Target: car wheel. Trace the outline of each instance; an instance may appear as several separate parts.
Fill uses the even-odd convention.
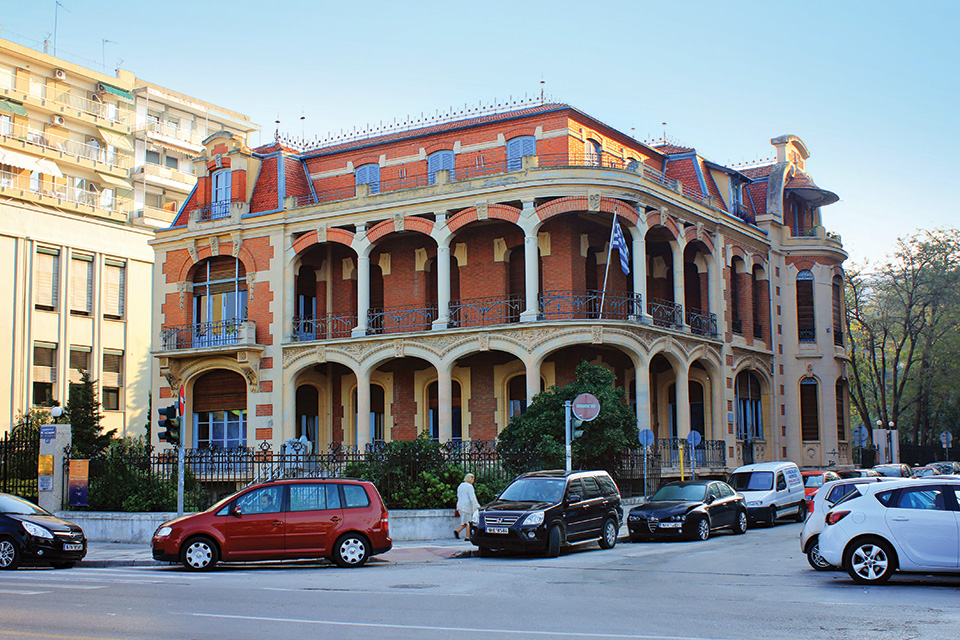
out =
[[[808,546],[806,557],[811,567],[818,571],[826,571],[835,568],[824,560],[819,551],[819,542],[817,537]]]
[[[769,510],[765,524],[766,527],[774,527],[776,523],[777,512],[775,506],[771,506]]]
[[[181,549],[180,558],[181,562],[186,569],[192,571],[207,571],[212,569],[217,563],[219,559],[219,551],[215,544],[209,539],[205,537],[200,537],[189,540]]]
[[[548,533],[546,552],[546,557],[554,558],[559,556],[562,540],[562,534],[559,525],[553,525],[550,529]]]
[[[733,528],[733,532],[736,534],[745,534],[747,530],[748,526],[748,518],[745,510],[738,513],[736,522]]]
[[[22,557],[19,549],[14,541],[8,538],[0,538],[0,570],[14,570],[18,568],[21,562]]]
[[[852,579],[859,584],[869,585],[874,584],[881,584],[889,580],[895,570],[895,562],[894,553],[890,545],[885,541],[874,538],[865,538],[852,545],[846,550],[844,558],[844,567]]]
[[[366,563],[369,557],[369,544],[365,538],[358,534],[346,534],[338,539],[334,548],[333,560],[339,567],[361,567]]]
[[[618,533],[618,527],[616,521],[612,518],[608,518],[603,525],[602,536],[599,541],[599,546],[603,549],[609,549],[614,547],[617,541]]]
[[[67,562],[55,562],[50,565],[55,569],[64,569],[73,568],[77,562],[69,561]]]
[[[800,503],[798,508],[798,512],[796,516],[796,521],[800,523],[804,522],[807,516],[808,512],[807,506],[805,501]]]
[[[695,526],[694,535],[694,540],[704,541],[708,540],[710,536],[710,524],[707,518],[704,517],[698,520]]]

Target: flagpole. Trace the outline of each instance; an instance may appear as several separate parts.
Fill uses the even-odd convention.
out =
[[[608,243],[608,252],[604,277],[603,282],[600,307],[598,320],[602,320],[603,310],[604,310],[606,289],[608,276],[612,255],[614,232],[617,222],[617,213],[615,209],[613,220],[613,223],[611,227],[610,237]]]

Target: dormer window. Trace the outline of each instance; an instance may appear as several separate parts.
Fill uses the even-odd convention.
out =
[[[377,164],[367,164],[357,168],[355,172],[356,185],[366,184],[369,185],[371,194],[378,194],[380,191],[380,166]]]
[[[507,171],[517,170],[522,168],[522,157],[536,155],[536,139],[532,136],[518,136],[507,141]]]
[[[213,186],[211,208],[211,219],[221,218],[228,217],[230,213],[229,209],[231,198],[231,173],[229,169],[220,170],[213,174],[212,178]]]
[[[451,150],[442,150],[428,155],[428,184],[435,184],[436,180],[436,172],[444,170],[449,172],[449,179],[454,180],[454,152]]]

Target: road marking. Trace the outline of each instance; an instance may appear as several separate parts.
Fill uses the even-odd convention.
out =
[[[96,637],[65,635],[61,635],[37,633],[18,631],[12,631],[0,630],[0,635],[5,636],[9,636],[52,639],[69,640],[126,640],[122,639],[105,637]]]
[[[102,589],[106,586],[84,585],[73,585],[57,583],[52,584],[46,583],[31,583],[29,587],[38,588],[50,588],[61,589],[84,590]],[[0,586],[22,586],[23,582],[13,582],[9,583],[5,582],[0,582]]]
[[[347,622],[290,618],[282,618],[221,614],[186,613],[174,612],[175,614],[210,618],[257,621],[276,623],[290,623],[315,625],[406,630],[435,631],[461,633],[484,633],[497,635],[542,636],[568,638],[613,638],[631,640],[730,640],[703,636],[689,636],[604,633],[583,633],[567,631],[533,631],[513,629],[501,629],[394,624]]]
[[[32,595],[47,594],[52,592],[46,591],[26,591],[20,590],[0,589],[0,593],[8,594],[25,595]],[[0,633],[6,633],[1,631],[0,631]]]

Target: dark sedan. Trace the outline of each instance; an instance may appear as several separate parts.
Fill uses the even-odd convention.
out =
[[[698,480],[671,483],[660,488],[649,501],[630,510],[627,522],[631,540],[636,541],[658,538],[674,539],[681,538],[706,541],[714,530],[729,529],[738,535],[747,531],[747,512],[743,496],[739,495],[727,484],[720,481]]]
[[[56,568],[72,567],[86,555],[87,545],[82,529],[78,525],[61,519],[34,504],[16,496],[0,493],[0,570],[14,570],[22,563],[35,564],[49,564]]]

